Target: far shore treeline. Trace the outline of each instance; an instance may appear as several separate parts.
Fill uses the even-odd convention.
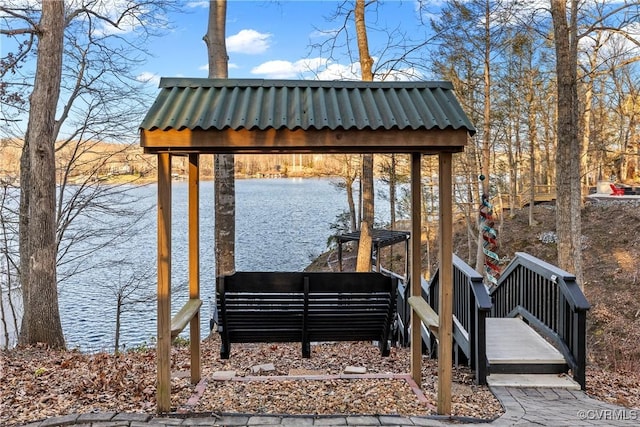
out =
[[[88,176],[101,180],[110,180],[122,176],[130,176],[147,180],[154,180],[156,176],[156,162],[155,155],[146,155],[138,144],[124,144],[100,142],[84,142],[80,151],[77,145],[59,143],[56,158],[60,181],[64,175],[71,184],[75,181],[84,182]],[[345,160],[343,155],[311,154],[263,154],[259,155],[235,155],[236,177],[242,178],[331,176],[343,173]],[[0,180],[15,181],[19,175],[19,170],[22,141],[7,138],[0,140]],[[187,176],[188,158],[177,156],[172,159],[172,172],[175,177]],[[203,155],[200,163],[201,179],[213,179],[213,155]],[[70,164],[72,169],[67,171]]]

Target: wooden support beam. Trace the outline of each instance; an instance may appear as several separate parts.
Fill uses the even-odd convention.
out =
[[[158,218],[157,241],[157,255],[158,259],[157,276],[157,355],[157,413],[162,413],[170,411],[170,359],[171,337],[171,212],[171,156],[167,153],[162,153],[157,156],[158,172],[158,193],[157,210]]]
[[[452,153],[440,153],[439,158],[439,265],[439,332],[438,355],[438,400],[437,409],[439,415],[451,414],[452,362],[453,296],[453,214]]]
[[[213,131],[209,129],[168,129],[140,130],[140,144],[147,152],[171,150],[184,152],[249,154],[254,153],[333,153],[394,153],[418,150],[423,153],[435,154],[444,151],[460,152],[468,143],[468,132],[467,128],[430,130],[422,129],[417,130],[403,129],[379,129],[345,130],[324,128],[316,129],[310,127],[306,129],[267,129],[260,131],[252,129],[229,129]]]
[[[411,204],[412,208],[411,213],[411,253],[410,296],[421,296],[421,197],[421,161],[422,155],[419,153],[412,153],[411,162]],[[422,375],[421,370],[422,346],[421,328],[415,325],[419,325],[419,318],[414,310],[412,310],[410,319],[411,329],[411,358],[410,362],[411,368],[411,377],[420,388],[421,386]]]
[[[438,336],[439,324],[439,320],[438,315],[428,303],[426,302],[422,296],[412,296],[407,299],[409,304],[415,312],[415,313],[434,335]]]
[[[199,235],[200,231],[199,226],[199,154],[189,154],[188,184],[189,200],[188,214],[189,226],[188,232],[189,254],[189,295],[190,301],[195,300],[200,301],[200,260]],[[191,383],[196,384],[201,380],[201,373],[200,335],[200,302],[198,309],[190,319],[190,331]]]

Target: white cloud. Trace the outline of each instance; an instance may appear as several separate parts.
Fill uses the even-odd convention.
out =
[[[359,62],[355,62],[350,64],[344,64],[333,62],[325,58],[318,57],[299,60],[294,62],[283,60],[274,60],[265,62],[253,68],[250,72],[255,75],[260,75],[265,78],[283,79],[296,78],[301,78],[321,80],[361,80],[361,70]],[[424,75],[418,70],[412,67],[394,70],[378,70],[374,80],[399,81],[420,80]]]
[[[147,83],[152,83],[158,86],[160,81],[161,76],[157,74],[150,72],[144,72],[136,76],[136,80],[140,82]]]
[[[279,60],[272,60],[261,64],[251,70],[252,74],[264,75],[268,78],[290,78],[295,77],[299,74],[299,70],[297,70],[295,64],[289,61]]]
[[[186,6],[190,8],[209,8],[209,1],[205,0],[206,1],[191,1],[187,2]]]
[[[303,74],[316,74],[319,69],[326,66],[327,60],[323,58],[308,58],[293,62],[282,60],[276,60],[268,61],[259,65],[251,70],[251,73],[265,76],[267,78],[290,78],[299,77]]]
[[[228,52],[242,53],[247,54],[260,54],[265,52],[270,46],[270,42],[273,34],[259,32],[251,29],[244,29],[236,34],[226,38],[226,44]]]
[[[335,63],[331,63],[323,70],[316,75],[319,80],[361,80],[360,63],[355,63],[347,65],[343,64]]]

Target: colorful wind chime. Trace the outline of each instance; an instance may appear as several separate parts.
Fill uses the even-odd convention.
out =
[[[484,260],[484,266],[486,277],[491,287],[497,286],[497,281],[500,275],[499,258],[496,252],[498,247],[497,236],[497,232],[494,227],[495,223],[493,215],[493,207],[489,201],[489,197],[486,193],[481,196],[480,215],[480,225],[482,232]]]

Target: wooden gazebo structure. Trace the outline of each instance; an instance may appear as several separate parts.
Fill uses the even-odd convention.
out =
[[[436,154],[439,158],[439,250],[440,282],[438,324],[439,344],[438,365],[438,412],[445,415],[451,411],[452,336],[452,207],[453,203],[452,154],[463,150],[475,129],[461,108],[450,82],[375,82],[165,78],[160,83],[160,92],[140,127],[141,145],[146,153],[157,155],[158,180],[157,289],[157,412],[170,411],[170,350],[172,338],[189,324],[191,341],[191,382],[200,382],[199,207],[199,156],[203,154],[234,153],[411,153],[412,228],[411,233],[411,294],[414,298],[411,322],[415,326],[421,319],[434,318],[421,296],[421,246],[421,156]],[[176,155],[189,157],[189,302],[171,319],[171,157]],[[413,327],[411,338],[411,374],[417,385],[421,383],[421,328]]]

